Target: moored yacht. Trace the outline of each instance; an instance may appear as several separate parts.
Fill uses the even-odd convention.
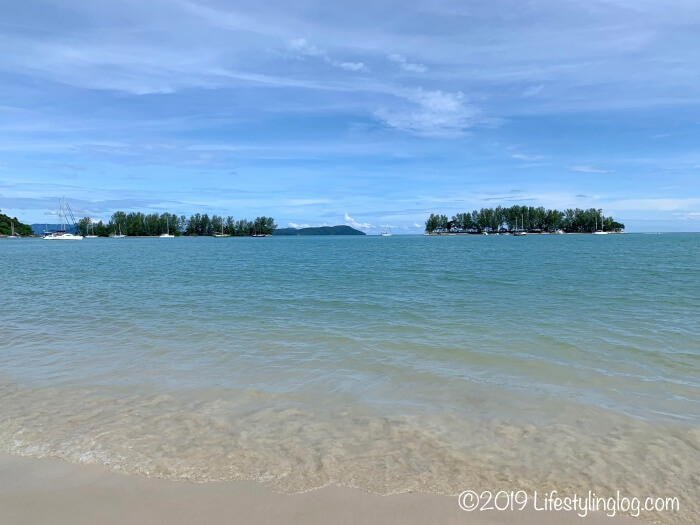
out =
[[[75,226],[75,220],[72,211],[65,198],[59,200],[59,213],[61,220],[61,229],[57,230],[45,231],[44,234],[43,239],[48,240],[82,240],[83,236],[71,233],[66,230],[66,224],[69,218],[74,228]]]
[[[232,235],[225,233],[224,232],[224,220],[222,216],[221,221],[221,232],[215,232],[213,233],[213,237],[220,238],[226,237],[230,237]]]
[[[161,234],[160,234],[159,238],[174,238],[174,235],[169,233],[169,218],[166,214],[166,232]]]
[[[125,238],[128,236],[124,234],[122,234],[121,227],[119,223],[117,223],[118,229],[118,233],[116,232],[110,235],[109,237],[112,238]]]
[[[609,233],[605,231],[604,230],[604,224],[602,214],[601,215],[601,228],[602,229],[598,230],[597,220],[597,216],[595,217],[596,221],[595,230],[593,233],[595,235],[606,235]]]
[[[16,233],[14,227],[14,222],[12,221],[10,221],[11,231],[10,235],[5,237],[5,238],[10,239],[19,239],[21,235],[17,234]]]
[[[86,227],[86,235],[83,237],[88,238],[98,238],[98,236],[94,234],[94,224],[91,219],[90,221]]]

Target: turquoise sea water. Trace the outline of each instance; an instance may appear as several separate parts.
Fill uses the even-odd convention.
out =
[[[100,463],[126,473],[189,480],[256,479],[279,491],[298,492],[333,483],[384,493],[424,489],[453,495],[467,489],[597,490],[601,495],[620,490],[632,496],[679,495],[686,511],[671,520],[690,523],[698,515],[697,488],[700,470],[700,234],[490,237],[356,237],[100,239],[61,243],[38,240],[0,241],[0,258],[4,272],[0,349],[0,449],[21,455],[63,457],[72,461]]]

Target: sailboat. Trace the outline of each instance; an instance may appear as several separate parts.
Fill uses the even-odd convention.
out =
[[[601,215],[601,230],[598,230],[597,221],[598,216],[596,214],[595,221],[596,219],[595,231],[592,233],[595,235],[607,235],[608,233],[603,230],[604,226],[603,227],[603,222],[602,213]]]
[[[11,232],[9,236],[8,236],[5,238],[12,239],[19,239],[20,237],[19,235],[15,233],[14,226],[14,222],[12,221],[10,221],[11,228]]]
[[[528,233],[522,230],[523,226],[523,220],[521,215],[521,230],[518,230],[517,225],[517,216],[516,219],[516,226],[515,230],[513,234],[515,236],[524,236]]]
[[[124,234],[122,234],[120,223],[117,221],[118,233],[116,233],[116,232],[110,235],[110,238],[125,238],[128,236]]]
[[[159,237],[160,238],[174,238],[174,235],[169,233],[169,217],[170,216],[166,215],[166,232],[161,234]]]
[[[94,224],[91,220],[87,225],[86,229],[86,233],[85,238],[98,238],[98,236],[94,234]],[[91,231],[93,233],[88,233]]]
[[[389,231],[385,231],[381,233],[380,234],[381,237],[388,237],[393,236],[393,235],[390,230]]]
[[[75,220],[72,211],[65,198],[59,200],[59,213],[61,220],[61,229],[59,230],[45,231],[43,239],[48,240],[82,240],[83,236],[70,233],[66,231],[66,224],[69,216],[73,226],[75,227]]]
[[[221,231],[220,233],[218,232],[213,233],[213,236],[219,238],[226,237],[230,237],[230,234],[225,234],[224,231],[224,221],[222,216],[221,221]]]

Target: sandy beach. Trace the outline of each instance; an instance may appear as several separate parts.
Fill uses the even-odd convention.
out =
[[[33,459],[0,454],[0,513],[3,523],[17,525],[50,523],[54,525],[107,524],[224,524],[237,523],[258,524],[277,523],[309,525],[331,523],[335,525],[352,524],[464,524],[468,523],[491,524],[637,524],[642,522],[630,518],[596,515],[580,518],[571,513],[537,512],[530,509],[519,512],[497,512],[467,513],[459,509],[456,497],[417,493],[386,496],[378,496],[354,489],[330,487],[298,495],[279,495],[253,482],[190,483],[115,474],[95,465],[75,465],[56,459]]]

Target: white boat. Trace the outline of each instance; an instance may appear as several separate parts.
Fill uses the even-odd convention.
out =
[[[380,233],[380,236],[383,237],[389,237],[393,235],[392,233],[387,232],[384,232]]]
[[[174,235],[169,233],[169,218],[166,214],[166,233],[162,233],[159,237],[160,238],[174,238]]]
[[[91,220],[88,224],[88,227],[86,233],[88,233],[84,236],[87,240],[87,238],[98,238],[98,236],[94,234],[94,222],[93,224]],[[91,226],[92,233],[89,233],[90,229]]]
[[[256,238],[260,238],[268,236],[266,234],[261,232],[259,234],[256,226],[254,226],[253,232],[251,236]]]
[[[64,231],[57,230],[49,232],[45,232],[44,239],[47,240],[81,240],[84,238],[81,236],[75,235],[71,233]]]
[[[121,228],[119,223],[117,223],[118,225],[118,233],[114,233],[110,235],[110,238],[126,238],[127,236],[128,235],[122,234]]]
[[[64,197],[63,199],[59,200],[59,213],[61,220],[61,229],[59,230],[45,231],[43,239],[48,240],[82,240],[83,236],[74,234],[66,231],[66,224],[69,217],[74,227],[75,227],[75,220],[72,211]]]
[[[565,234],[565,233],[562,229],[558,229],[553,233],[555,234],[562,235],[560,234]]]
[[[513,234],[515,236],[524,236],[528,233],[527,232],[520,230],[517,229],[517,216],[516,219],[516,226],[515,230]],[[523,225],[522,215],[521,218],[521,229]]]
[[[19,235],[15,233],[13,221],[10,221],[11,229],[11,231],[10,235],[5,238],[12,239],[19,239],[20,237]]]
[[[217,232],[212,235],[217,238],[230,237],[230,234],[225,234],[224,231],[224,221],[222,216],[221,221],[221,232],[219,233]]]
[[[596,218],[596,222],[595,231],[592,233],[595,235],[606,235],[609,233],[604,231],[603,220],[602,215],[601,218],[601,230],[598,230],[597,223],[597,219],[598,217],[596,215],[595,220]]]

